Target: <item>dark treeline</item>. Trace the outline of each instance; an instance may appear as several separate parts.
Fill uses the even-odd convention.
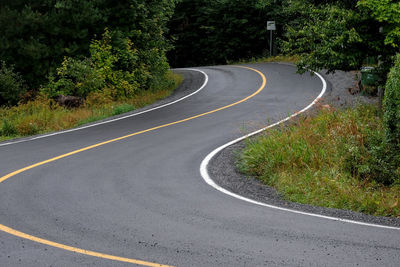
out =
[[[177,3],[175,13],[169,24],[170,34],[175,41],[173,50],[168,53],[168,57],[172,66],[187,66],[200,65],[223,64],[230,60],[235,60],[268,54],[268,37],[266,27],[267,21],[280,18],[279,13],[270,1],[238,0],[218,0],[214,1],[206,0],[182,0]]]

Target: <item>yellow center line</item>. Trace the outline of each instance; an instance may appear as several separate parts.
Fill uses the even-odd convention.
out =
[[[80,153],[88,150],[131,137],[166,127],[178,124],[204,116],[220,111],[239,104],[246,101],[260,93],[265,88],[266,82],[266,78],[263,73],[253,68],[242,66],[236,66],[238,67],[245,68],[254,71],[260,75],[262,79],[262,85],[257,91],[243,99],[231,104],[200,114],[177,121],[155,127],[130,134],[117,138],[89,146],[45,160],[20,169],[8,174],[0,178],[0,183],[5,181],[16,175],[26,171],[48,163]],[[39,243],[69,251],[95,257],[124,262],[136,264],[144,266],[168,266],[160,264],[145,261],[115,256],[87,250],[65,245],[44,239],[27,234],[16,230],[1,224],[0,225],[0,231],[2,231],[15,236],[33,241]]]

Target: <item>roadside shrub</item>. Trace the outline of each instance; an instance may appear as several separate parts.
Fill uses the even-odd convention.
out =
[[[68,95],[81,97],[85,98],[90,92],[101,90],[105,86],[105,82],[101,75],[96,70],[92,62],[88,59],[79,60],[66,57],[62,63],[61,67],[57,68],[57,76],[49,76],[49,82],[46,86],[42,88],[42,91],[51,97],[55,97],[61,95]]]
[[[347,151],[345,166],[353,176],[361,180],[371,181],[375,181],[382,184],[389,185],[395,183],[396,181],[400,181],[400,158],[398,157],[399,153],[395,151],[393,145],[386,142],[383,130],[378,130],[374,131],[367,131],[360,142],[356,142],[351,138],[346,145]]]
[[[113,100],[119,100],[133,97],[137,91],[145,87],[148,82],[150,75],[143,64],[139,64],[137,52],[129,38],[119,39],[116,47],[113,46],[112,39],[112,34],[106,29],[101,39],[92,41],[90,45],[90,59],[86,58],[81,60],[72,58],[65,58],[61,66],[57,70],[56,76],[50,75],[48,84],[41,90],[53,98],[60,95],[68,95],[86,98],[90,95],[99,97],[102,93],[92,94],[96,92],[105,91],[104,96],[111,96]]]
[[[400,146],[400,53],[396,58],[394,67],[391,70],[389,74],[385,90],[385,95],[383,104],[384,108],[384,118],[385,130],[387,142],[397,146],[396,152],[399,153]]]
[[[145,81],[141,75],[142,66],[138,66],[137,61],[138,61],[137,50],[133,48],[133,44],[129,38],[126,38],[119,40],[118,47],[113,47],[112,34],[106,28],[101,40],[93,40],[90,45],[90,49],[91,59],[96,70],[106,82],[108,87],[112,90],[113,98],[118,99],[129,98],[133,96],[135,92],[140,89],[140,82],[145,83]]]
[[[7,105],[16,105],[20,100],[22,95],[26,92],[26,88],[25,83],[20,74],[15,72],[13,66],[7,66],[3,60],[0,66],[0,105],[6,104]]]

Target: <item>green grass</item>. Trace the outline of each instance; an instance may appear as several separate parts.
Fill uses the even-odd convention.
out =
[[[135,106],[131,105],[133,104],[126,103],[124,103],[115,107],[114,108],[112,114],[114,116],[129,112],[130,111],[135,110]]]
[[[371,177],[370,172],[373,167],[365,164],[371,156],[366,148],[374,139],[383,137],[383,128],[381,116],[375,106],[361,106],[356,108],[339,111],[321,111],[319,115],[314,118],[302,118],[292,125],[272,130],[258,138],[248,141],[246,147],[238,156],[238,168],[246,174],[254,175],[266,184],[275,188],[281,193],[286,200],[301,203],[356,211],[374,215],[400,217],[400,184],[394,184],[388,186],[375,182]],[[355,165],[354,154],[363,160],[364,165],[357,166],[357,173],[350,167]]]
[[[167,79],[156,88],[138,92],[133,98],[115,101],[110,98],[105,94],[100,92],[88,97],[84,105],[78,108],[70,109],[58,106],[54,101],[42,95],[30,102],[9,108],[3,107],[0,108],[0,141],[2,141],[14,138],[55,131],[73,128],[81,125],[128,112],[148,105],[169,96],[180,84],[183,79],[180,75],[174,74],[172,72],[168,74]]]

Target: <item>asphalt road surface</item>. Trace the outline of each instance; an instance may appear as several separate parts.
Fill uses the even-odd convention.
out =
[[[253,70],[231,66],[209,67],[200,68],[208,75],[208,83],[200,92],[178,103],[133,117],[72,132],[0,147],[0,178],[17,170],[22,171],[0,183],[0,266],[123,266],[160,264],[180,266],[400,266],[400,231],[334,221],[257,206],[221,193],[204,182],[199,171],[200,163],[213,149],[242,135],[284,118],[310,104],[320,94],[322,83],[318,76],[297,75],[294,67],[280,64],[258,64],[250,66],[265,74],[267,83],[264,89],[262,76]],[[202,84],[205,78],[201,73],[187,70],[179,70],[187,77],[186,84]],[[134,133],[138,134],[81,151],[77,150]],[[20,169],[39,162],[43,164],[24,171]],[[216,110],[252,96],[247,100],[221,110]],[[56,159],[54,158],[74,151],[71,155]]]

